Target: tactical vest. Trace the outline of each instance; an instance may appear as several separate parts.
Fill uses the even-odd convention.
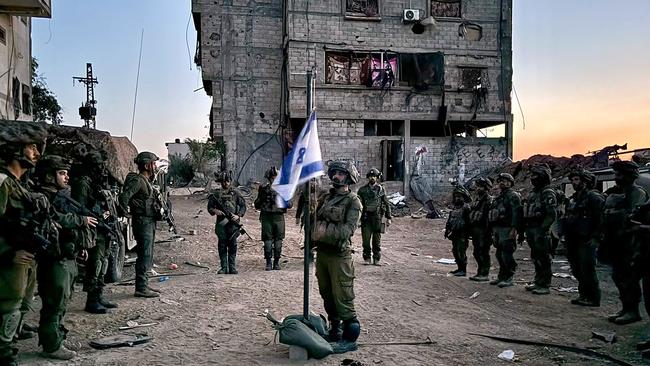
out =
[[[543,200],[546,195],[553,195],[555,198],[555,190],[547,188],[540,192],[536,192],[534,191],[530,193],[527,199],[523,204],[523,217],[527,225],[534,226],[539,225],[544,218],[545,213]]]
[[[232,188],[227,190],[221,190],[215,195],[216,197],[226,210],[233,214],[236,214],[237,202],[237,194]]]
[[[603,218],[606,229],[613,231],[617,231],[622,230],[626,222],[627,215],[626,204],[626,197],[625,193],[609,193],[606,198],[603,211]]]
[[[279,213],[285,213],[286,209],[278,207],[276,201],[277,195],[276,191],[272,189],[270,183],[260,188],[258,196],[255,202],[255,206],[263,213],[270,213],[274,214]]]
[[[464,215],[465,210],[467,209],[467,205],[464,205],[458,208],[454,208],[450,213],[447,223],[447,229],[453,232],[459,232],[465,229],[467,224]]]
[[[583,237],[591,235],[593,231],[599,229],[594,227],[593,219],[594,215],[599,215],[600,213],[589,212],[589,206],[590,194],[594,194],[585,190],[585,191],[573,195],[568,202],[563,220],[565,229],[568,233]]]
[[[376,183],[374,186],[367,185],[360,188],[358,194],[364,204],[362,209],[364,213],[375,213],[379,215],[383,215],[383,197],[385,196],[385,192],[382,186]]]
[[[486,212],[486,208],[488,208],[492,200],[490,196],[486,194],[486,196],[471,203],[469,218],[470,223],[474,226],[481,226],[487,223],[488,219]]]

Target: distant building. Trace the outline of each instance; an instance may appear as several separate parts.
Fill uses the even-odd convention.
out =
[[[512,0],[423,0],[401,1],[379,0],[271,0],[260,2],[192,0],[192,10],[198,38],[195,62],[201,67],[204,89],[213,99],[211,115],[211,138],[226,142],[228,169],[241,173],[240,181],[261,177],[269,165],[278,165],[304,124],[306,115],[306,69],[316,70],[315,102],[323,159],[353,159],[363,176],[372,167],[380,168],[386,180],[402,180],[406,191],[416,163],[416,151],[420,151],[419,175],[431,182],[433,189],[450,187],[450,180],[465,180],[501,164],[512,156],[511,78],[512,74]],[[503,137],[483,138],[479,130],[502,125]]]
[[[32,121],[32,92],[31,80],[32,76],[31,63],[32,54],[31,47],[31,17],[38,17],[51,18],[51,0],[0,0],[0,71],[0,115],[1,119]]]
[[[188,145],[179,139],[175,139],[174,142],[165,143],[168,153],[168,158],[171,158],[172,155],[177,155],[183,158],[190,157],[190,149]]]

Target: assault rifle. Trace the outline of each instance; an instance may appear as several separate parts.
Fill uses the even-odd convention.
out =
[[[152,185],[154,192],[155,197],[157,201],[161,208],[161,213],[162,219],[166,221],[169,226],[169,230],[175,234],[177,234],[177,230],[175,224],[170,201],[163,198],[163,195],[158,185]]]
[[[118,238],[119,234],[115,227],[115,218],[109,222],[104,218],[103,213],[92,211],[85,207],[80,203],[68,196],[64,194],[58,194],[57,197],[64,200],[64,203],[68,212],[83,216],[93,217],[98,221],[96,226],[98,230],[102,230],[111,234],[114,238]]]
[[[236,227],[237,229],[231,236],[229,239],[231,239],[238,233],[245,235],[251,240],[254,240],[247,232],[243,226],[239,221],[235,219],[233,214],[223,206],[221,202],[212,195],[214,198],[215,208],[223,212],[226,221]]]

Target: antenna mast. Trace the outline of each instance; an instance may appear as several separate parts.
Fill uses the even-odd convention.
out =
[[[79,115],[85,122],[85,127],[88,128],[96,129],[96,120],[95,118],[97,110],[95,106],[97,103],[94,96],[94,84],[98,84],[98,80],[93,77],[92,64],[87,62],[86,67],[86,77],[73,77],[73,85],[75,80],[86,85],[86,101],[79,109]]]

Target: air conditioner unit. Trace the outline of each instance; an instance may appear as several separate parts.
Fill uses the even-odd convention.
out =
[[[406,22],[412,22],[419,21],[420,19],[420,11],[417,9],[404,9],[403,14],[403,21]]]

